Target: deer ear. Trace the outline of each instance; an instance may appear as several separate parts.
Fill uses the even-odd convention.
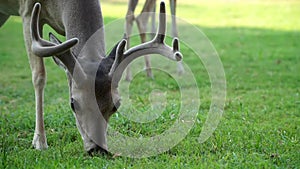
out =
[[[61,44],[62,43],[54,34],[50,32],[49,35],[49,37],[50,41],[57,45]]]
[[[62,68],[66,71],[67,71],[67,69],[65,65],[55,56],[52,57],[52,58],[57,65]]]
[[[56,56],[53,56],[53,58],[56,64],[61,67],[67,71],[72,74],[73,72],[76,61],[76,56],[70,51],[72,50],[69,50],[65,52],[60,54],[56,54]],[[52,43],[57,44],[57,45],[62,43],[55,35],[50,32],[49,34],[49,38]]]
[[[58,45],[62,43],[56,36],[55,38],[55,35],[50,32],[49,34],[49,38],[51,42],[56,43],[54,44]],[[67,71],[67,67],[62,63],[58,57],[54,56],[52,57],[54,61],[58,66],[62,68],[66,71]]]

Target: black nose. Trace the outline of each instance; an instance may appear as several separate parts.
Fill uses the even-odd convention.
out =
[[[72,109],[75,114],[76,112],[75,113],[75,108],[76,100],[73,98],[71,98],[70,105],[71,105],[71,109]]]
[[[99,155],[107,155],[110,153],[108,151],[104,149],[97,145],[96,147],[92,148],[86,152],[91,156],[93,156],[98,154]]]
[[[116,112],[117,110],[120,106],[121,104],[119,99],[118,101],[117,101],[114,103],[113,112]]]

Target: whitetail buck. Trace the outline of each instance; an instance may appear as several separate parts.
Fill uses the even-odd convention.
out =
[[[127,44],[127,48],[130,48],[130,42],[129,38],[132,32],[133,22],[136,21],[136,22],[141,40],[142,43],[146,42],[147,25],[148,25],[149,18],[151,17],[152,21],[151,26],[151,32],[155,32],[155,18],[156,0],[146,0],[142,10],[140,14],[136,17],[135,18],[134,13],[138,3],[138,0],[129,0],[128,5],[128,9],[126,15],[126,23],[125,27],[127,38],[126,36]],[[178,37],[178,33],[176,21],[176,0],[170,0],[170,5],[172,20],[172,36],[177,38]],[[153,78],[153,75],[151,69],[151,64],[149,56],[145,55],[145,60],[147,76]],[[178,62],[177,66],[177,70],[178,74],[183,74],[184,72],[184,68],[182,64],[182,62]],[[129,81],[132,79],[132,75],[131,70],[129,65],[126,71],[126,80]]]
[[[41,0],[37,1],[33,0],[0,0],[0,26],[8,19],[10,15],[18,15],[22,17],[23,24],[24,38],[32,72],[32,79],[35,91],[36,107],[36,118],[35,131],[33,141],[33,146],[37,149],[47,149],[47,143],[44,125],[43,113],[44,88],[46,81],[46,75],[43,57],[54,56],[56,63],[64,67],[67,73],[69,83],[71,107],[74,113],[76,119],[76,123],[84,143],[85,150],[89,152],[97,151],[107,153],[106,131],[108,119],[117,109],[120,104],[120,98],[118,94],[118,83],[127,65],[136,58],[146,54],[160,54],[174,60],[180,61],[183,58],[179,51],[179,44],[178,39],[174,39],[172,48],[164,44],[166,24],[165,5],[162,1],[160,8],[160,21],[158,30],[155,38],[151,41],[134,47],[125,51],[126,40],[122,39],[106,58],[105,52],[105,43],[103,27],[103,19],[100,4],[98,0],[90,0],[86,1],[80,0]],[[43,24],[47,24],[60,34],[66,36],[67,41],[62,43],[52,34],[50,34],[50,42],[42,39]],[[92,44],[86,48],[86,44],[90,38],[96,35],[97,39]]]

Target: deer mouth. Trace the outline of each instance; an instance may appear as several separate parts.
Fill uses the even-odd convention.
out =
[[[114,102],[114,105],[113,112],[116,112],[119,108],[121,104],[121,99],[118,99],[118,100]]]
[[[110,153],[108,151],[104,149],[97,145],[96,146],[87,151],[88,155],[93,156],[97,154],[103,155],[107,155]]]

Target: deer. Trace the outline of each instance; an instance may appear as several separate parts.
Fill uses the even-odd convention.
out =
[[[123,38],[116,44],[109,54],[106,55],[103,17],[99,0],[92,0],[86,1],[76,0],[72,1],[62,0],[8,0],[0,0],[0,27],[12,15],[21,16],[23,25],[23,32],[26,49],[32,74],[32,81],[35,93],[35,129],[32,144],[35,149],[40,150],[48,149],[48,147],[44,123],[44,89],[46,82],[46,74],[44,58],[51,57],[54,59],[55,63],[64,68],[67,75],[69,88],[70,106],[75,117],[76,125],[82,138],[85,151],[89,153],[97,152],[106,154],[108,153],[107,138],[107,128],[109,119],[113,113],[117,111],[121,101],[118,90],[118,84],[126,68],[132,61],[145,54],[159,54],[172,60],[177,61],[182,60],[182,55],[179,50],[179,39],[174,37],[172,46],[165,45],[166,20],[165,7],[165,3],[161,1],[160,8],[159,24],[156,35],[152,40],[138,45],[126,50],[127,39]],[[66,38],[65,42],[61,42],[53,33],[49,32],[49,40],[43,39],[43,27],[46,23],[55,31]],[[87,43],[92,39],[92,43]]]
[[[135,17],[134,13],[136,8],[138,4],[138,0],[129,0],[128,3],[128,7],[126,15],[125,26],[127,44],[127,48],[130,48],[130,34],[131,36],[134,21],[136,21],[140,37],[142,43],[146,42],[146,36],[148,23],[150,16],[152,21],[151,26],[151,32],[155,32],[155,16],[156,4],[156,0],[146,0],[143,6],[141,13],[137,16]],[[170,0],[170,6],[172,22],[172,36],[174,37],[178,37],[178,31],[176,21],[176,0]],[[146,73],[148,77],[153,78],[153,74],[151,68],[151,64],[150,59],[148,55],[145,55],[145,65]],[[177,73],[181,76],[184,72],[184,68],[182,62],[178,62],[177,65]],[[127,81],[131,81],[132,79],[132,73],[129,65],[126,70],[126,76],[125,80]]]

